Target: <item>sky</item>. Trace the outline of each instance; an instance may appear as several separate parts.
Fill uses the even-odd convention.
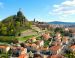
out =
[[[49,22],[53,21],[57,21],[70,22],[75,22],[75,0],[0,0],[0,20],[2,20],[7,17],[13,15],[15,15],[19,10],[20,7],[21,9],[21,10],[27,19],[31,21],[32,20],[35,18],[37,21]]]

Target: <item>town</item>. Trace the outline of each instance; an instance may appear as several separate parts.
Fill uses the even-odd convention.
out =
[[[75,0],[0,0],[0,58],[75,58]]]
[[[27,39],[25,38],[24,37],[23,41],[20,41],[16,42],[18,41],[13,42],[10,44],[0,44],[0,57],[9,58],[75,58],[75,33],[74,28],[67,28],[55,25],[54,27],[54,25],[52,26],[53,25],[45,26],[46,24],[40,22],[39,25],[37,22],[34,22],[33,26],[36,26],[36,28],[32,28],[37,30],[37,35],[34,35]],[[26,36],[26,35],[22,33],[21,36]],[[28,33],[28,32],[29,31],[25,32]],[[38,24],[38,28],[37,26]]]

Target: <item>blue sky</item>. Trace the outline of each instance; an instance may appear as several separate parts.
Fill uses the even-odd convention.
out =
[[[26,17],[28,20],[33,20],[35,18],[37,19],[35,20],[47,22],[54,21],[58,21],[71,22],[75,22],[75,0],[0,0],[0,20],[1,20],[11,15],[12,15],[16,14],[20,7],[23,13]]]

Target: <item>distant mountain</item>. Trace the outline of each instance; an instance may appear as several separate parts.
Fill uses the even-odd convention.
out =
[[[58,21],[54,21],[52,22],[48,22],[48,24],[66,24],[64,25],[68,24],[67,25],[69,24],[74,25],[75,23],[75,22],[64,22]]]

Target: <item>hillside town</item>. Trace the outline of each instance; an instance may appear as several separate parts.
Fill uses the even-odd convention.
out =
[[[75,58],[75,0],[0,0],[0,58]]]
[[[55,32],[51,31],[44,31],[43,33],[39,32],[38,35],[40,36],[34,36],[30,38],[23,42],[19,42],[14,44],[15,43],[13,43],[6,45],[0,44],[0,57],[11,58],[75,58],[75,33],[73,32],[71,32],[71,35],[68,35],[69,33],[65,35],[62,35],[61,32],[59,32],[58,28]],[[68,32],[71,30],[68,28],[64,28],[64,32]]]

